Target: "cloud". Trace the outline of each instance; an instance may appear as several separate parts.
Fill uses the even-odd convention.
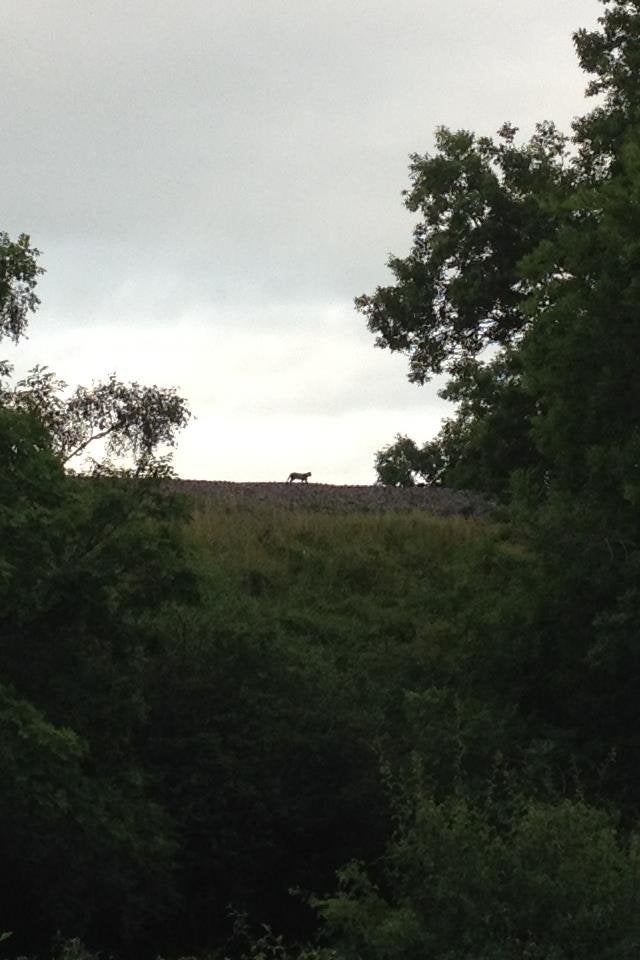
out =
[[[2,227],[14,234],[24,230],[44,252],[43,307],[24,357],[35,353],[76,383],[115,369],[124,377],[179,384],[199,414],[179,453],[186,472],[218,470],[197,445],[205,442],[204,422],[231,439],[246,430],[276,446],[277,428],[301,445],[335,442],[344,476],[360,476],[365,461],[369,464],[379,433],[407,429],[418,415],[432,433],[443,410],[432,389],[407,385],[403,360],[374,350],[362,320],[349,307],[353,297],[387,280],[387,254],[407,252],[413,220],[401,203],[410,152],[430,150],[434,128],[439,122],[491,133],[507,118],[529,132],[536,119],[551,117],[565,126],[583,107],[584,79],[576,65],[569,34],[580,25],[592,24],[601,7],[595,0],[319,0],[312,4],[294,0],[136,0],[96,0],[10,0],[0,39],[3,73]],[[359,433],[351,443],[334,440],[341,430]]]
[[[407,382],[405,359],[373,348],[361,320],[348,304],[335,304],[328,308],[306,305],[272,307],[254,320],[254,330],[250,337],[242,326],[243,314],[228,310],[217,315],[184,315],[173,327],[142,325],[133,330],[112,325],[75,327],[62,334],[46,330],[35,320],[30,339],[16,347],[3,344],[3,355],[12,359],[19,377],[37,363],[46,363],[73,388],[79,380],[87,384],[117,371],[121,378],[178,387],[186,395],[195,418],[179,446],[176,464],[182,475],[200,478],[217,477],[222,450],[226,480],[256,477],[278,479],[285,463],[321,463],[325,482],[371,482],[374,451],[391,440],[396,432],[411,429],[422,439],[436,431],[447,406],[436,395],[437,383],[421,388]],[[297,330],[296,317],[303,313],[308,321]]]
[[[506,118],[530,127],[534,119],[550,114],[565,122],[575,112],[584,82],[572,61],[570,32],[598,8],[595,1],[469,0],[366,0],[295,3],[290,0],[245,0],[232,4],[200,0],[79,3],[75,0],[21,0],[4,24],[4,126],[12,133],[3,155],[4,210],[12,229],[29,229],[58,266],[60,248],[79,274],[99,285],[107,274],[113,288],[137,278],[139,287],[151,292],[158,273],[180,279],[185,299],[258,302],[267,298],[331,299],[355,295],[379,278],[387,251],[408,244],[409,220],[400,203],[409,152],[428,150],[436,123],[470,126],[490,133]],[[65,279],[65,293],[56,295],[56,304],[73,305],[73,292]]]

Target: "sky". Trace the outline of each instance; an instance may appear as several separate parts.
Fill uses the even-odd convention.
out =
[[[0,44],[0,82],[4,135],[0,158],[1,230],[29,233],[47,271],[38,288],[43,304],[31,323],[29,338],[16,348],[1,344],[19,374],[40,362],[73,386],[110,376],[175,387],[188,399],[194,417],[175,450],[175,469],[184,478],[219,480],[284,480],[291,470],[312,471],[312,482],[372,483],[374,452],[403,432],[422,442],[437,433],[441,419],[454,411],[437,397],[438,380],[422,387],[407,382],[407,358],[378,349],[352,299],[392,280],[386,264],[389,254],[405,255],[410,248],[413,219],[402,203],[410,153],[432,151],[434,129],[441,124],[491,135],[508,119],[529,135],[536,120],[553,119],[564,129],[588,107],[570,35],[576,28],[593,25],[602,8],[596,0],[179,0],[4,0]]]

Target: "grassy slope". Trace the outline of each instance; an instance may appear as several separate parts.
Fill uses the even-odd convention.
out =
[[[194,839],[188,862],[201,863],[202,835],[217,837],[220,870],[202,878],[202,886],[215,885],[222,908],[231,901],[289,934],[308,936],[308,915],[296,916],[288,889],[332,890],[335,870],[352,858],[373,861],[384,849],[391,823],[381,764],[400,770],[418,745],[424,761],[445,790],[456,772],[450,760],[462,726],[470,728],[468,753],[471,775],[485,774],[503,737],[484,708],[471,705],[457,719],[455,694],[465,683],[465,660],[484,662],[490,644],[496,649],[496,630],[509,630],[509,622],[521,618],[523,606],[513,595],[521,579],[512,576],[522,563],[500,527],[474,518],[429,516],[425,511],[390,513],[325,513],[283,510],[267,505],[235,508],[196,498],[190,536],[206,592],[204,606],[171,631],[178,641],[162,659],[166,690],[157,722],[176,735],[163,746],[175,778],[175,811],[198,810],[205,796],[201,829],[185,821],[185,829]],[[195,758],[198,763],[177,769],[178,757]],[[503,590],[507,572],[511,588]]]
[[[468,652],[488,642],[495,625],[508,630],[510,622],[526,614],[526,577],[521,574],[525,561],[497,526],[472,518],[431,516],[423,511],[373,514],[324,514],[277,510],[271,507],[232,509],[197,502],[191,531],[202,563],[206,566],[211,605],[217,622],[240,625],[284,646],[291,657],[333,672],[333,683],[348,685],[350,696],[378,705],[384,715],[383,701],[398,700],[404,691],[444,683],[463,646]]]
[[[423,631],[427,616],[437,618],[450,611],[449,603],[457,590],[452,578],[471,553],[494,551],[495,534],[486,523],[472,519],[433,517],[421,511],[410,513],[358,514],[323,514],[279,510],[268,507],[235,510],[197,504],[191,531],[218,602],[240,617],[259,616],[263,623],[265,618],[299,639],[303,634],[309,642],[329,643],[340,635],[364,646],[371,637],[385,638],[386,653],[397,643],[413,643]]]

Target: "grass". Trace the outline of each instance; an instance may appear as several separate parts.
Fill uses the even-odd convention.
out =
[[[428,682],[434,661],[460,641],[460,619],[476,603],[482,603],[486,581],[503,576],[502,565],[509,561],[500,546],[505,537],[499,528],[476,518],[432,516],[423,510],[392,513],[325,513],[284,510],[271,506],[231,507],[195,498],[190,537],[207,584],[209,621],[229,631],[251,632],[299,657],[331,661],[337,675],[358,671],[376,686],[405,687]]]
[[[486,535],[489,526],[485,521],[457,516],[443,517],[428,514],[423,510],[381,513],[324,513],[286,510],[271,506],[247,507],[230,507],[194,498],[194,509],[190,535],[210,561],[238,570],[258,567],[290,573],[292,557],[298,558],[298,573],[306,560],[309,567],[322,558],[327,568],[348,558],[372,559],[383,564],[428,554],[443,559],[470,542]]]
[[[436,704],[441,703],[440,691],[465,691],[468,677],[496,673],[510,684],[501,659],[519,643],[530,591],[529,559],[513,550],[507,529],[478,518],[432,515],[423,510],[413,512],[337,513],[283,510],[268,504],[237,508],[196,498],[189,534],[207,589],[198,656],[216,663],[216,682],[224,686],[242,661],[244,676],[263,677],[252,696],[265,699],[265,710],[278,709],[302,741],[309,717],[368,757],[380,754],[402,763],[403,752],[412,741],[416,702],[433,690]]]

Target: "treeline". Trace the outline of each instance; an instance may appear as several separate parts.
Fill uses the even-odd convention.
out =
[[[396,283],[358,300],[382,346],[407,352],[415,381],[446,369],[458,412],[435,441],[422,447],[404,438],[377,457],[385,483],[438,482],[481,489],[501,503],[493,522],[406,515],[338,516],[206,508],[168,493],[166,451],[189,416],[176,392],[112,380],[70,392],[42,367],[15,385],[4,363],[0,393],[0,930],[4,954],[85,960],[96,951],[126,957],[185,956],[325,960],[629,960],[640,952],[638,875],[640,555],[640,6],[636,0],[610,0],[597,31],[576,34],[578,55],[600,100],[567,139],[547,123],[523,146],[510,125],[495,140],[441,130],[434,156],[414,157],[408,204],[420,216],[410,257],[391,261]],[[0,236],[0,335],[19,339],[37,303],[38,254],[27,237]],[[69,470],[98,442],[107,448],[82,476]]]

